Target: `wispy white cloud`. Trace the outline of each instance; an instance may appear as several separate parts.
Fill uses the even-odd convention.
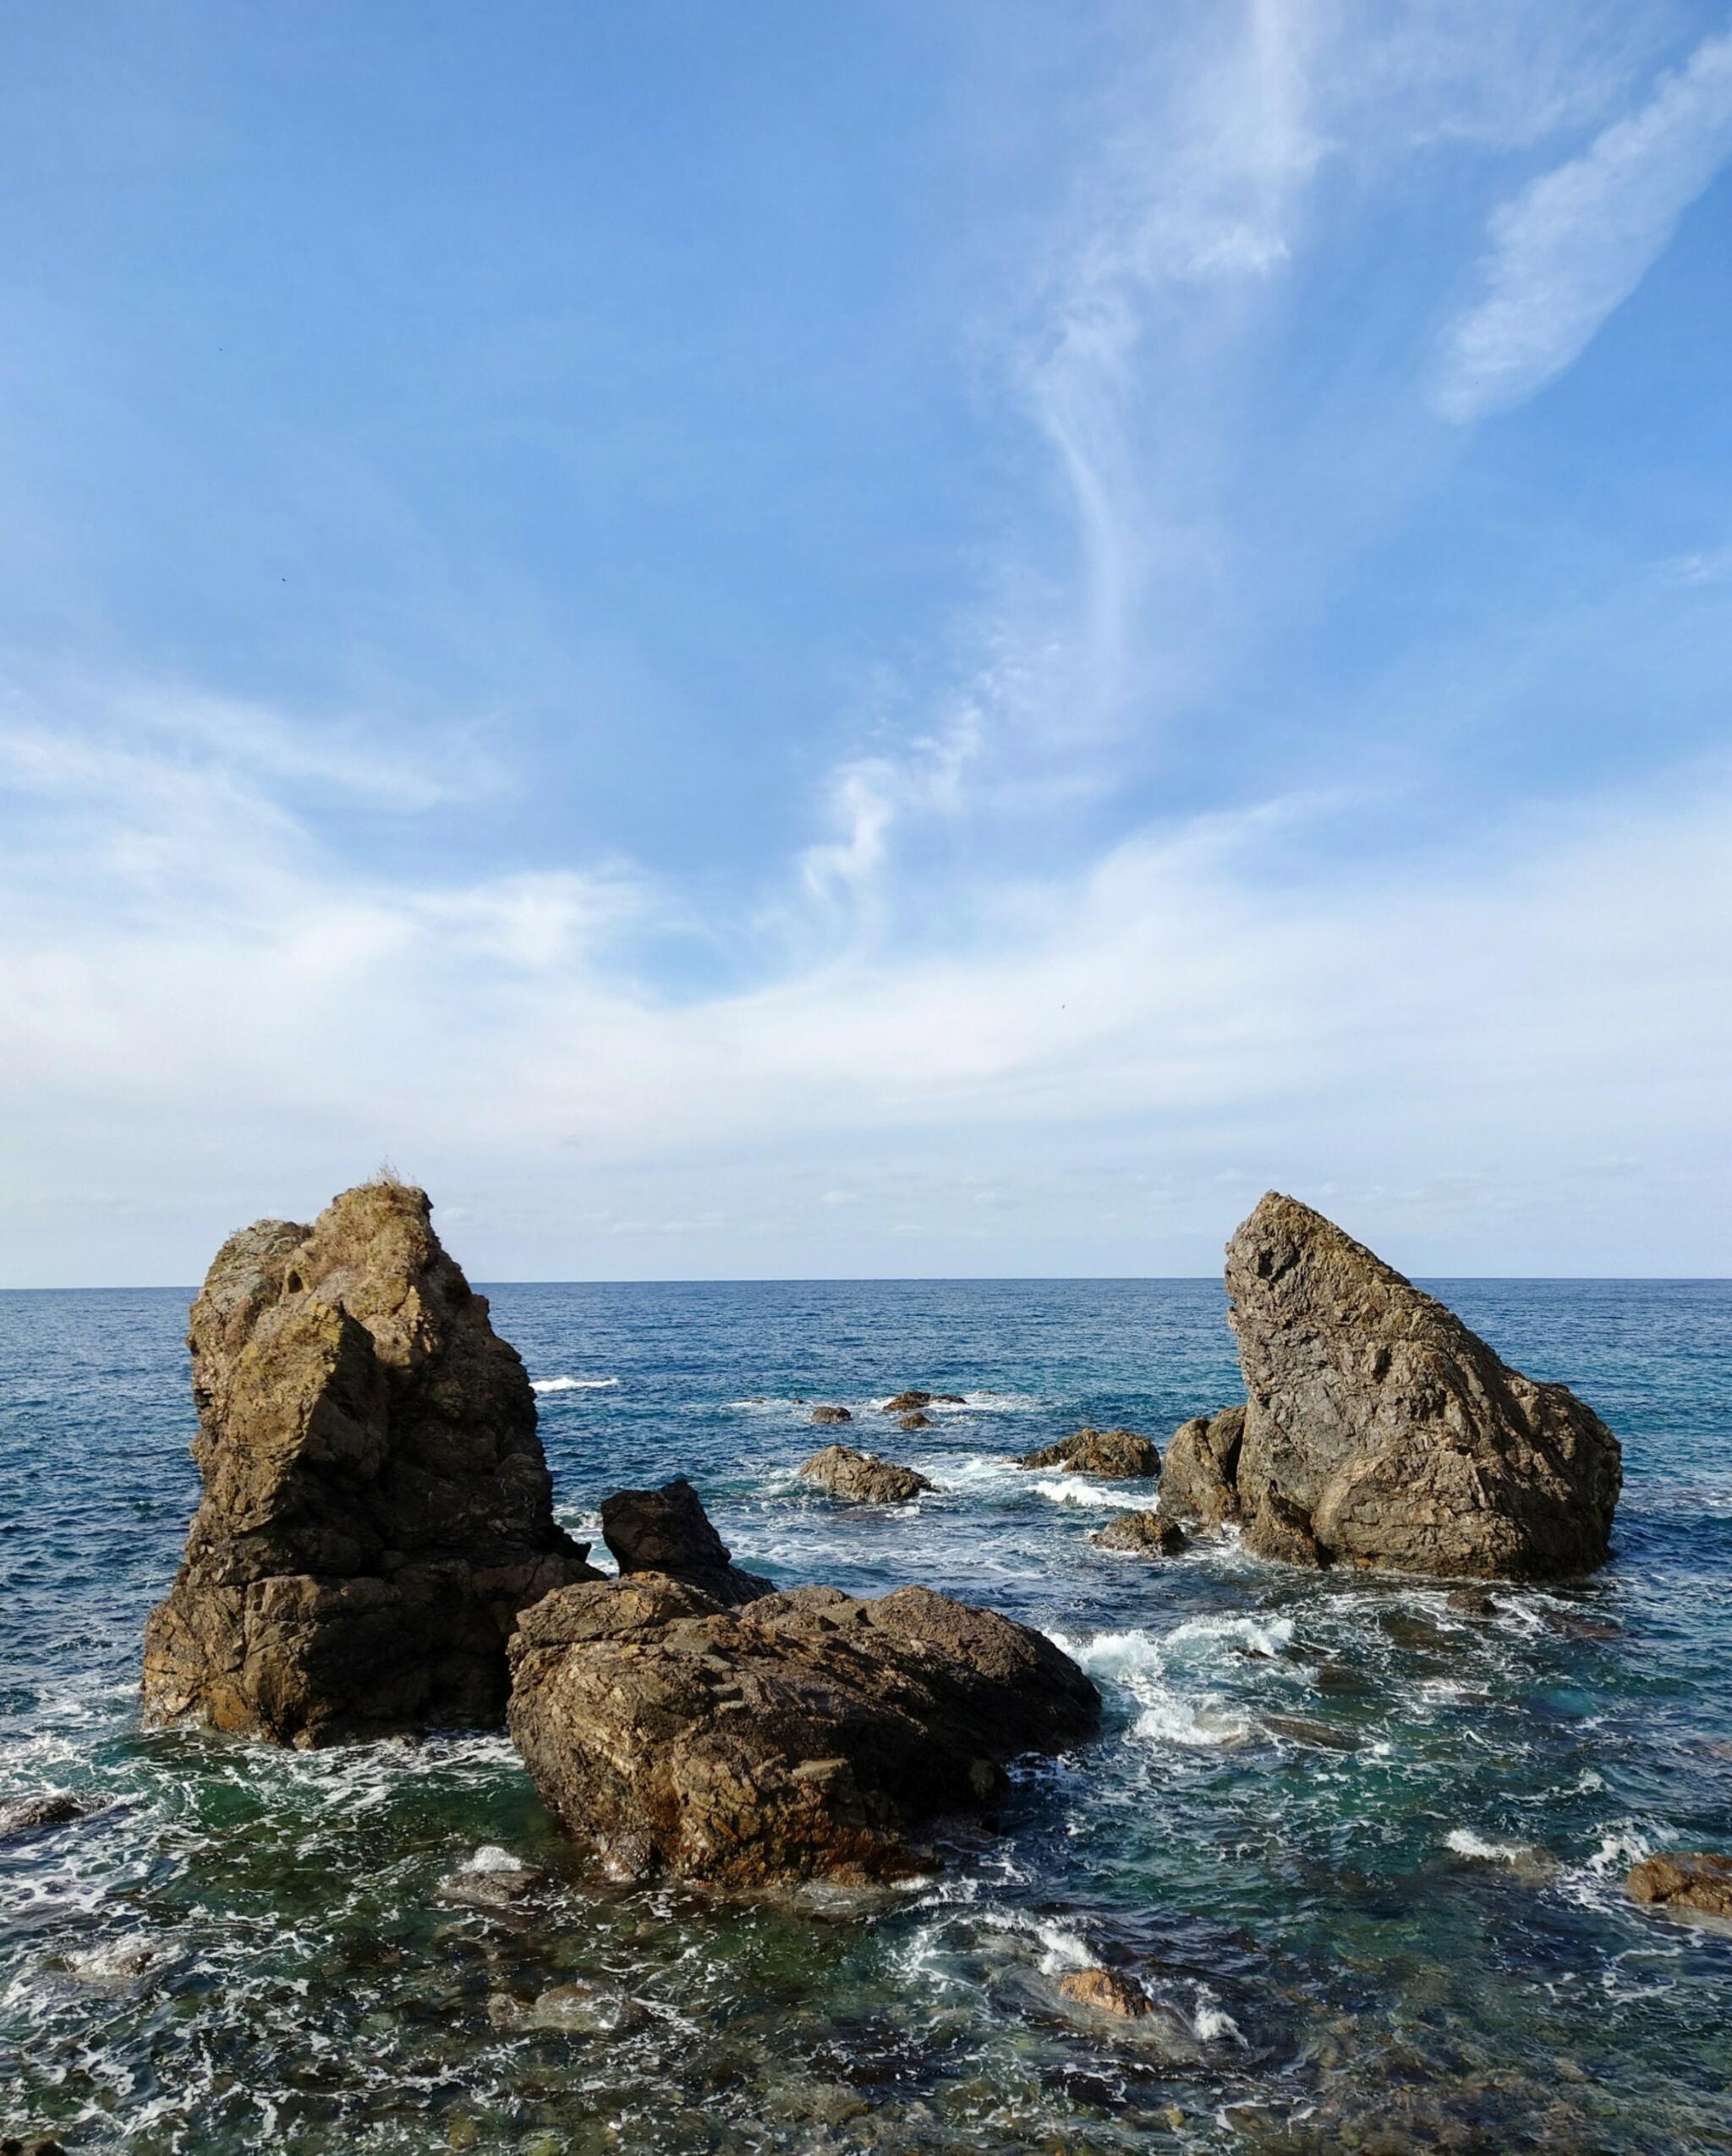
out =
[[[1494,215],[1491,250],[1482,266],[1482,294],[1448,336],[1433,402],[1443,416],[1463,423],[1519,403],[1570,366],[1606,320],[1632,293],[1669,244],[1682,214],[1707,187],[1732,149],[1732,31],[1704,40],[1685,67],[1663,77],[1642,109],[1606,127],[1584,154],[1543,175]]]
[[[79,813],[52,860],[13,853],[0,863],[0,1003],[9,1014],[0,1121],[27,1138],[8,1171],[4,1277],[77,1276],[87,1238],[120,1233],[100,1196],[197,1170],[195,1199],[164,1191],[149,1227],[184,1273],[241,1212],[304,1207],[385,1152],[469,1208],[471,1247],[565,1271],[799,1270],[846,1221],[851,1250],[904,1248],[902,1262],[1016,1269],[1072,1239],[1099,1264],[1103,1238],[1158,1265],[1175,1217],[1218,1232],[1238,1198],[1215,1187],[1225,1167],[1274,1180],[1327,1173],[1406,1205],[1416,1161],[1520,1193],[1542,1158],[1563,1171],[1626,1153],[1633,1127],[1669,1158],[1712,1145],[1732,1025],[1721,979],[1732,926],[1732,785],[1712,771],[1680,802],[1635,799],[1511,832],[1488,825],[1389,886],[1371,869],[1293,879],[1274,865],[1296,837],[1323,855],[1343,804],[1298,801],[1128,838],[1079,874],[1027,884],[1013,919],[977,912],[938,950],[826,956],[745,989],[653,996],[619,957],[656,898],[608,872],[421,886],[344,871],[286,811],[224,826],[234,794],[214,796],[199,825],[216,860],[184,851],[185,796],[139,776],[94,799],[72,760],[58,782]],[[657,1258],[645,1222],[677,1219],[685,1241]],[[82,884],[100,902],[68,912],[52,900]],[[90,1195],[96,1211],[68,1216],[65,1193]]]

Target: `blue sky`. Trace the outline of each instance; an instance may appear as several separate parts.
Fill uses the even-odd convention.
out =
[[[227,1231],[261,1212],[304,1216],[386,1156],[432,1189],[451,1244],[480,1277],[1201,1272],[1265,1186],[1310,1198],[1410,1271],[1725,1273],[1732,798],[1732,12],[1664,0],[1035,6],[1022,0],[337,5],[19,0],[0,30],[0,1282],[189,1281]]]

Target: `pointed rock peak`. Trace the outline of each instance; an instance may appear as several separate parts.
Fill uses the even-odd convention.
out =
[[[1447,1575],[1537,1577],[1581,1573],[1604,1561],[1621,1477],[1618,1442],[1594,1413],[1561,1385],[1536,1383],[1511,1369],[1457,1317],[1314,1210],[1280,1193],[1269,1193],[1227,1244],[1226,1284],[1248,1397],[1231,1490],[1192,1493],[1203,1517],[1269,1518],[1268,1554],[1290,1556],[1302,1534],[1313,1538],[1318,1556]],[[1199,1487],[1211,1462],[1196,1434],[1177,1462]]]

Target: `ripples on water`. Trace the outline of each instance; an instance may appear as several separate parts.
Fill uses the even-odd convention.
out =
[[[161,1292],[0,1296],[0,1798],[62,1788],[101,1798],[105,1811],[0,1852],[0,2131],[56,2130],[70,2149],[562,2152],[1510,2148],[1732,2150],[1732,1939],[1669,1923],[1626,1903],[1623,1873],[1650,1846],[1732,1846],[1732,1290],[1724,1284],[1444,1283],[1444,1295],[1521,1368],[1577,1384],[1625,1439],[1627,1481],[1614,1566],[1581,1588],[1499,1592],[1492,1619],[1461,1616],[1423,1584],[1281,1572],[1216,1545],[1159,1564],[1107,1555],[1087,1538],[1133,1491],[1010,1468],[1007,1457],[1091,1419],[1166,1433],[1237,1391],[1219,1287],[1209,1282],[1009,1283],[503,1287],[493,1308],[534,1378],[562,1517],[581,1530],[610,1488],[689,1473],[742,1561],[786,1583],[823,1579],[867,1594],[920,1579],[1041,1624],[1092,1670],[1109,1703],[1099,1743],[1024,1769],[1001,1832],[959,1841],[935,1878],[869,1913],[716,1907],[679,1890],[599,1892],[578,1883],[506,1741],[489,1735],[297,1755],[137,1724],[135,1678],[141,1620],[171,1576],[195,1496],[180,1296]],[[792,1470],[821,1441],[796,1397],[853,1406],[853,1439],[923,1468],[943,1490],[894,1511],[835,1510],[794,1486]],[[434,1889],[485,1845],[552,1869],[561,1890],[528,1915],[445,1906]],[[1081,2028],[1064,2014],[1055,1979],[1090,1960],[1135,1966],[1160,2011],[1127,2033]],[[488,2005],[581,1978],[619,2001],[611,2034],[506,2028]],[[908,1384],[967,1393],[929,1431],[903,1435],[869,1403]]]

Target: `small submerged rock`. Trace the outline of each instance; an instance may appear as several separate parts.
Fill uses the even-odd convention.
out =
[[[506,1993],[494,1994],[488,2002],[488,2018],[495,2027],[509,2031],[612,2036],[641,2025],[647,2017],[643,2009],[624,1994],[575,1979],[553,1987],[527,2000]]]
[[[0,1804],[0,1842],[22,1838],[83,1818],[102,1807],[66,1792],[51,1791]]]
[[[1154,2003],[1140,1983],[1127,1975],[1097,1966],[1072,1971],[1059,1979],[1056,1989],[1069,2000],[1099,2013],[1126,2021],[1145,2018],[1154,2011]]]
[[[1025,1469],[1048,1469],[1064,1466],[1077,1473],[1116,1479],[1147,1478],[1159,1473],[1159,1453],[1150,1440],[1126,1429],[1099,1429],[1087,1425],[1065,1439],[1020,1457],[1016,1464]]]
[[[798,1471],[798,1478],[825,1489],[832,1497],[847,1501],[882,1504],[903,1503],[935,1487],[929,1479],[914,1470],[835,1443],[808,1459]]]
[[[1732,1921],[1732,1857],[1711,1852],[1666,1852],[1642,1860],[1632,1868],[1627,1879],[1628,1890],[1636,1901],[1676,1913],[1702,1915]]]
[[[132,1934],[66,1956],[63,1965],[67,1972],[80,1983],[98,1990],[124,1990],[149,1976],[165,1972],[179,1962],[179,1951],[167,1941]]]
[[[933,1418],[921,1411],[917,1410],[900,1415],[898,1427],[904,1431],[914,1431],[934,1427]]]
[[[908,1390],[898,1393],[882,1403],[880,1413],[891,1415],[902,1415],[921,1412],[933,1404],[966,1405],[962,1396],[943,1392],[932,1392],[918,1390]]]
[[[1157,1511],[1145,1510],[1122,1513],[1090,1537],[1092,1542],[1104,1549],[1150,1557],[1176,1555],[1188,1547],[1188,1537],[1176,1522],[1163,1517]]]
[[[503,1850],[491,1846],[481,1849],[466,1867],[441,1879],[435,1889],[435,1899],[445,1904],[486,1909],[512,1907],[534,1897],[551,1883],[551,1873],[528,1864]]]
[[[824,1404],[813,1408],[809,1419],[814,1424],[847,1424],[854,1420],[852,1413],[846,1407],[836,1404]]]
[[[1493,1597],[1483,1590],[1471,1588],[1454,1589],[1444,1599],[1444,1607],[1454,1615],[1489,1619],[1498,1614],[1498,1606]]]
[[[1358,1751],[1361,1741],[1357,1736],[1308,1717],[1272,1714],[1263,1716],[1264,1725],[1271,1733],[1310,1747],[1344,1752]]]

